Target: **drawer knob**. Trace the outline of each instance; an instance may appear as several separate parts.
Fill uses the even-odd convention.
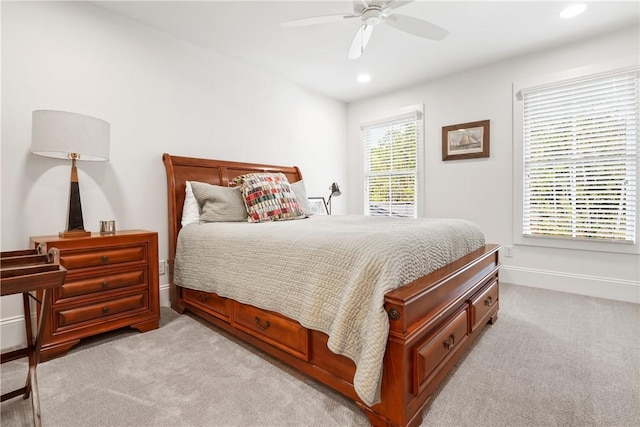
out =
[[[455,334],[451,334],[448,340],[443,342],[444,347],[448,350],[450,350],[454,347],[455,343]]]
[[[108,281],[103,281],[101,285],[103,289],[106,289],[107,288],[109,284]]]
[[[109,259],[109,257],[105,255],[104,254],[101,258],[101,261],[104,263],[108,261]]]
[[[264,322],[264,324],[261,324],[260,318],[256,316],[255,319],[256,327],[257,325],[258,329],[263,330],[263,331],[269,328],[271,325],[269,321]]]
[[[204,303],[205,302],[208,300],[208,295],[202,292],[199,292],[198,295],[198,299],[202,302]]]
[[[109,308],[110,307],[106,306],[102,308],[102,312],[104,313],[108,313],[109,312]]]
[[[490,295],[485,301],[485,306],[491,306],[493,301],[492,297]]]

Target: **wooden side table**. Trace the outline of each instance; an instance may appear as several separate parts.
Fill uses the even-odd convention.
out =
[[[27,344],[24,348],[0,354],[0,364],[28,356],[29,367],[25,386],[1,395],[0,400],[4,401],[22,395],[26,399],[31,395],[34,425],[41,426],[41,418],[36,369],[40,356],[40,352],[51,305],[51,294],[54,289],[60,287],[63,283],[67,272],[65,268],[59,265],[58,251],[52,248],[48,254],[39,254],[37,250],[31,250],[4,252],[0,254],[0,296],[22,293],[23,299],[25,327]],[[40,303],[40,310],[38,326],[35,337],[33,336],[31,318],[31,299]],[[30,292],[38,292],[42,296],[39,302]]]
[[[110,234],[93,233],[89,236],[81,237],[37,236],[31,238],[32,247],[46,250],[52,247],[59,249],[60,264],[68,270],[65,284],[52,292],[51,310],[43,338],[42,361],[62,356],[84,338],[125,327],[131,327],[143,332],[158,328],[160,318],[158,256],[158,236],[156,232],[144,230],[123,230]]]

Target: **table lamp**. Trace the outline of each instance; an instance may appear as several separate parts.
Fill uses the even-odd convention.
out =
[[[74,237],[91,235],[84,229],[76,160],[97,161],[109,161],[110,124],[103,120],[88,116],[70,112],[47,110],[37,110],[32,112],[32,139],[30,151],[41,156],[71,160],[71,176],[67,228],[58,235],[62,237]]]
[[[341,195],[341,192],[339,186],[335,181],[329,188],[331,192],[328,199],[327,204],[328,212],[331,216],[331,201],[332,197],[336,197]]]

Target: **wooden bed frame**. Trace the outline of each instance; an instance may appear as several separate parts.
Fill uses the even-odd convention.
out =
[[[286,167],[173,156],[165,153],[163,157],[167,175],[169,242],[169,270],[171,307],[181,314],[187,310],[255,346],[350,398],[364,411],[373,426],[416,426],[421,423],[423,410],[437,386],[443,380],[487,323],[493,323],[497,320],[499,307],[498,294],[499,246],[489,244],[415,281],[388,293],[385,297],[385,309],[389,316],[390,330],[384,360],[380,403],[370,407],[363,403],[356,394],[352,385],[355,365],[349,358],[332,353],[327,347],[327,334],[307,329],[292,319],[210,293],[179,287],[173,284],[173,267],[185,193],[185,181],[197,181],[226,186],[235,176],[256,172],[283,172],[291,183],[300,180],[302,176],[298,167]]]

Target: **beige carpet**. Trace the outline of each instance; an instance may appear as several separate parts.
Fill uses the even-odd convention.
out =
[[[38,369],[43,422],[47,426],[366,426],[367,418],[348,400],[227,335],[218,332],[187,315],[179,316],[164,308],[161,328],[144,334],[126,330],[86,340],[64,357],[41,364]],[[445,382],[425,413],[423,426],[640,426],[640,306],[532,288],[501,284],[501,317],[496,325],[487,327],[480,339]],[[24,426],[32,423],[29,401],[19,398],[1,403],[1,426]],[[23,383],[27,363],[18,361],[2,365],[2,392],[12,389]]]

